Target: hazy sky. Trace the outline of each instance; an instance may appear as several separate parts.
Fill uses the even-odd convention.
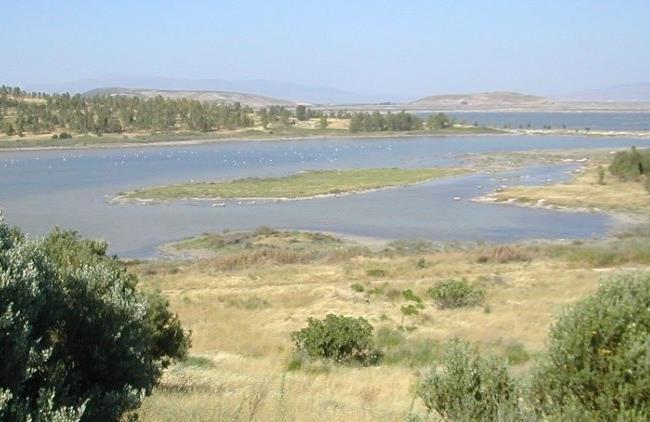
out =
[[[190,78],[263,79],[332,86],[354,92],[427,94],[501,89],[550,94],[629,83],[650,81],[650,0],[601,0],[421,1],[336,0],[270,1],[91,1],[87,0],[49,1],[4,0],[0,22],[0,83],[19,85],[59,82],[117,74]]]

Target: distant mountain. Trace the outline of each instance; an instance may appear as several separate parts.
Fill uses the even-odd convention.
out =
[[[570,93],[557,97],[562,100],[573,101],[608,102],[650,102],[650,83],[639,83],[633,84],[621,85],[599,89],[588,90]]]
[[[436,95],[425,97],[410,103],[409,106],[415,108],[423,108],[439,110],[488,110],[511,109],[546,108],[554,105],[554,101],[548,99],[543,97],[512,92],[506,92],[496,91],[494,92],[488,92],[468,94]]]
[[[403,95],[377,95],[353,93],[326,86],[311,86],[292,83],[271,81],[258,79],[254,80],[232,81],[217,79],[190,79],[118,75],[111,75],[103,77],[53,84],[37,84],[27,85],[22,88],[31,91],[83,93],[97,88],[110,87],[141,89],[234,92],[246,93],[275,98],[283,98],[291,101],[315,104],[346,104],[369,103],[391,101],[403,101],[407,97]]]
[[[171,99],[186,98],[207,102],[228,103],[233,103],[237,102],[255,107],[264,107],[274,105],[294,106],[297,104],[291,101],[252,94],[234,92],[214,91],[167,90],[120,88],[100,88],[91,90],[82,94],[86,96],[135,96],[143,98],[150,98],[158,96]]]

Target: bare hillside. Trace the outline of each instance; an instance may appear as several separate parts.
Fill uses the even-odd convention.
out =
[[[612,101],[570,101],[556,100],[543,97],[513,92],[504,92],[496,91],[490,92],[467,94],[437,95],[425,97],[405,105],[407,109],[422,109],[448,111],[553,111],[561,112],[580,111],[606,111],[619,112],[626,111],[645,112],[650,111],[650,102]]]
[[[530,108],[546,108],[553,105],[554,101],[541,97],[511,92],[486,92],[482,93],[443,95],[437,95],[425,97],[408,104],[411,106],[441,109],[470,109],[474,110],[479,109],[491,109]]]
[[[235,92],[217,91],[170,90],[144,89],[118,88],[100,88],[88,91],[83,95],[88,96],[108,95],[111,96],[135,96],[143,98],[150,98],[158,96],[171,99],[187,98],[204,102],[231,103],[237,102],[254,107],[264,107],[272,105],[295,106],[295,102],[282,99],[267,97],[259,95]]]

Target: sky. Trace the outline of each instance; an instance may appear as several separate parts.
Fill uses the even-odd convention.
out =
[[[423,95],[494,90],[508,90],[547,95],[639,82],[650,82],[650,0],[562,0],[474,1],[470,0],[390,1],[373,0],[231,1],[102,1],[84,0],[52,1],[3,0],[0,26],[0,84],[22,85],[64,82],[116,74],[201,79],[214,78],[232,80],[262,79],[334,87],[353,92],[373,94],[398,93]]]

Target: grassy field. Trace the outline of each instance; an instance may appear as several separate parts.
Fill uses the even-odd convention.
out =
[[[565,183],[543,186],[521,186],[509,187],[499,192],[495,192],[489,196],[498,202],[516,202],[522,204],[545,207],[554,206],[577,209],[601,210],[624,213],[636,214],[644,216],[650,215],[650,194],[646,191],[641,182],[630,182],[623,181],[605,171],[604,181],[599,184],[597,163],[584,168],[571,180]]]
[[[250,233],[208,234],[170,246],[181,251],[203,251],[203,257],[190,260],[174,259],[129,263],[129,271],[138,274],[144,287],[162,290],[186,327],[192,330],[193,343],[189,359],[169,369],[152,395],[146,399],[139,415],[145,421],[211,421],[215,420],[304,421],[383,421],[404,420],[409,413],[425,414],[422,403],[416,399],[413,388],[420,374],[436,362],[443,344],[452,338],[461,338],[477,344],[484,351],[508,357],[518,377],[525,377],[537,356],[544,351],[549,326],[563,308],[597,289],[598,284],[613,273],[650,268],[650,230],[644,225],[609,241],[501,246],[437,246],[425,241],[402,241],[369,247],[326,235],[261,229]],[[290,333],[303,327],[309,317],[322,317],[329,313],[365,317],[375,328],[375,337],[385,357],[379,366],[359,367],[315,363],[296,370],[288,370],[293,350]],[[427,290],[441,281],[464,278],[486,292],[485,300],[479,305],[455,309],[439,309],[427,295]],[[418,315],[403,316],[401,306],[407,303],[402,292],[408,289],[423,300],[425,306]],[[641,246],[646,254],[629,254]],[[600,259],[606,251],[610,258]]]
[[[462,169],[446,168],[404,169],[398,168],[382,168],[378,169],[366,169],[311,171],[278,178],[249,178],[227,181],[191,183],[142,189],[118,195],[117,199],[132,200],[173,200],[193,198],[200,199],[227,199],[240,198],[273,199],[298,199],[365,191],[382,188],[408,185],[439,178],[463,174],[468,171]]]

